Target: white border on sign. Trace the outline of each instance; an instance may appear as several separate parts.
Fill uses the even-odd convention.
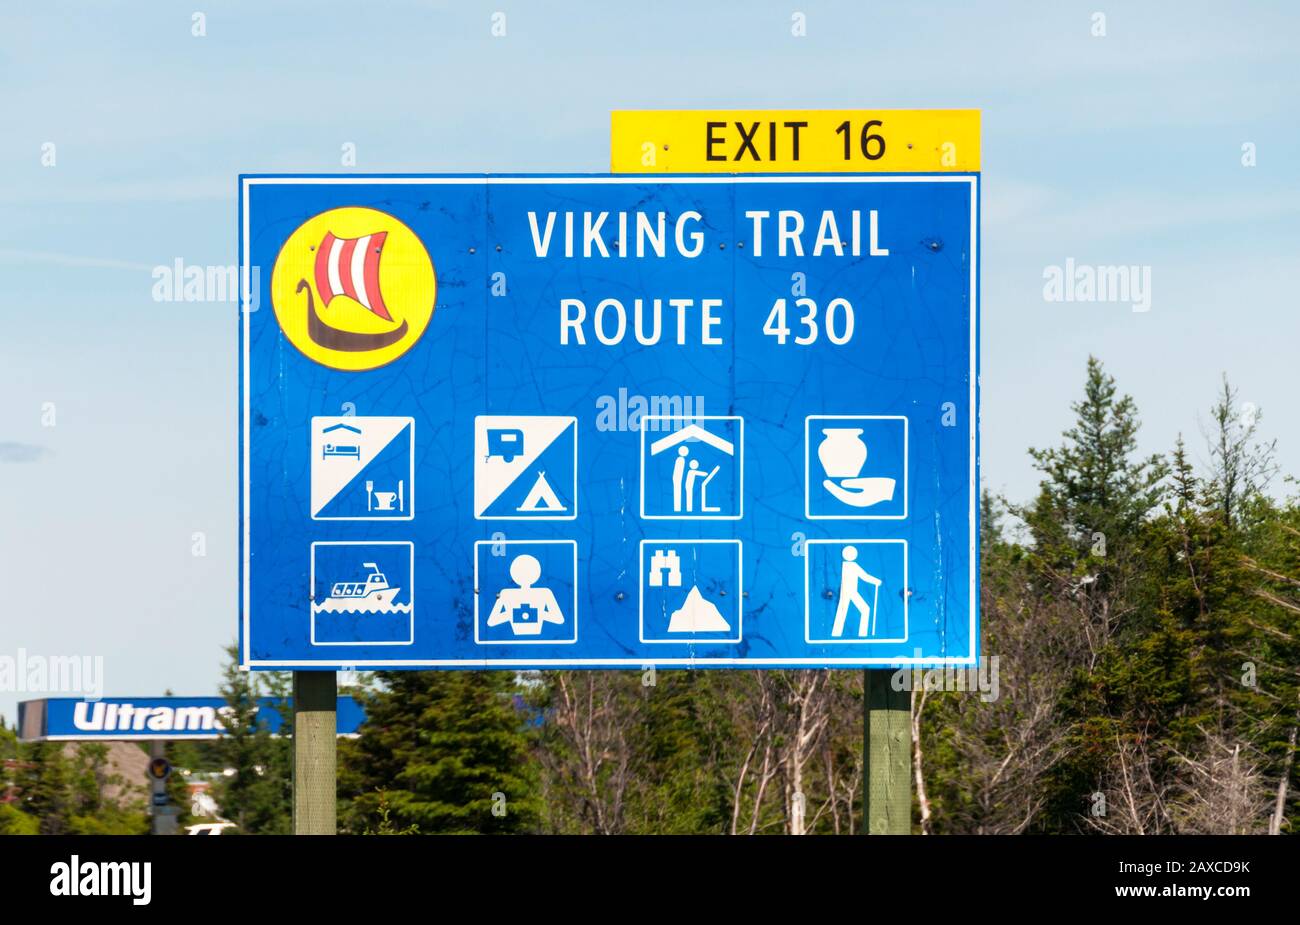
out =
[[[909,434],[910,422],[905,415],[875,415],[819,414],[806,416],[804,422],[804,487],[805,519],[813,520],[906,520],[909,512]],[[811,486],[811,456],[813,452],[810,427],[813,420],[901,420],[903,424],[903,465],[902,469],[903,513],[899,515],[840,514],[812,514],[810,502]]]
[[[682,415],[647,415],[640,417],[640,453],[639,466],[640,518],[646,520],[681,521],[701,521],[738,520],[743,519],[744,505],[744,418],[738,415],[702,415],[698,416]],[[738,501],[736,514],[691,514],[687,515],[669,514],[647,514],[645,505],[647,433],[646,422],[651,421],[684,421],[692,423],[702,421],[734,421],[737,425],[737,481],[736,496]]]
[[[666,644],[679,645],[736,644],[743,640],[743,614],[744,606],[743,583],[743,547],[740,539],[718,539],[678,538],[674,539],[644,539],[640,541],[638,552],[638,596],[639,640],[644,644]],[[691,636],[673,639],[647,639],[645,633],[644,607],[646,570],[645,551],[647,544],[682,546],[687,545],[732,544],[736,546],[737,567],[736,576],[737,580],[735,618],[736,622],[736,636],[732,637]]]
[[[910,634],[909,623],[908,564],[908,541],[899,539],[836,538],[838,539],[809,539],[805,541],[804,568],[804,606],[805,642],[809,644],[844,645],[863,645],[887,643],[906,643]],[[902,588],[903,592],[903,621],[904,629],[902,637],[874,638],[843,638],[813,639],[811,633],[810,610],[811,591],[810,558],[806,547],[816,545],[825,546],[851,544],[855,545],[870,544],[902,544],[903,564]]]
[[[250,459],[250,310],[250,190],[254,185],[522,185],[542,183],[557,185],[642,184],[668,185],[729,184],[954,183],[967,185],[969,193],[969,292],[968,439],[969,443],[968,548],[969,557],[968,628],[969,651],[963,654],[927,657],[905,656],[774,658],[670,658],[653,660],[656,666],[750,665],[760,667],[969,666],[977,665],[978,573],[976,550],[978,538],[977,425],[979,282],[979,174],[814,175],[780,174],[756,176],[699,176],[643,175],[455,177],[403,176],[241,176],[240,204],[242,219],[240,253],[243,285],[242,322],[242,513],[242,640],[241,667],[274,669],[331,668],[343,663],[319,659],[255,660],[251,658]],[[430,659],[350,659],[346,664],[359,670],[398,667],[422,668],[643,667],[645,658],[529,659]]]
[[[578,642],[578,574],[577,541],[568,539],[540,539],[538,540],[484,540],[474,541],[474,621],[475,643],[479,645],[570,645]],[[481,639],[480,634],[480,606],[481,594],[479,582],[479,548],[483,546],[493,546],[499,543],[504,546],[519,545],[556,545],[567,544],[572,546],[573,566],[571,615],[572,639]]]

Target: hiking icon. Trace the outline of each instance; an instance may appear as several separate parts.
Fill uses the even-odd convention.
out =
[[[884,643],[903,643],[909,640],[909,605],[912,594],[908,579],[908,542],[902,539],[845,538],[841,539],[808,539],[805,544],[804,640],[811,644],[870,645]]]
[[[858,552],[856,546],[848,545],[841,552],[842,561],[841,576],[834,621],[831,633],[835,638],[843,635],[850,606],[854,607],[860,616],[856,636],[863,637],[875,635],[877,610],[881,580],[865,571],[857,562]],[[862,593],[861,583],[873,586],[873,602],[868,604]]]

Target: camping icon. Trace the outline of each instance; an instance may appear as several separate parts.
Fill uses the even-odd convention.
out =
[[[536,480],[525,499],[515,509],[520,512],[564,512],[566,507],[548,481],[544,470],[539,470]]]
[[[570,520],[576,517],[576,473],[577,419],[570,416],[481,415],[475,418],[474,449],[474,502],[476,520]]]
[[[515,428],[489,428],[487,432],[488,450],[488,456],[499,456],[504,462],[509,463],[517,456],[522,455],[524,448],[523,432]]]

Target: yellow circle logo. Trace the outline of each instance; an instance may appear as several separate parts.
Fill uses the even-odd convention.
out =
[[[429,323],[436,301],[436,276],[427,249],[411,229],[390,214],[364,207],[343,207],[325,211],[304,222],[288,237],[277,258],[271,278],[272,305],[282,331],[291,343],[308,358],[333,369],[356,371],[378,368],[402,356],[419,340]]]

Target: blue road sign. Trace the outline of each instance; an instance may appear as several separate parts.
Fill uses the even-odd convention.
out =
[[[18,706],[18,732],[22,741],[213,739],[225,734],[222,719],[229,707],[221,697],[166,697],[116,698],[92,700],[76,698],[49,698],[20,702]],[[337,698],[337,731],[339,735],[355,735],[364,720],[364,711],[359,701],[349,695]],[[278,734],[282,726],[282,709],[288,710],[288,705],[270,696],[258,700],[257,721],[273,735]]]
[[[240,256],[246,306],[240,317],[241,662],[251,668],[833,667],[974,664],[977,658],[978,174],[870,176],[241,176]]]

